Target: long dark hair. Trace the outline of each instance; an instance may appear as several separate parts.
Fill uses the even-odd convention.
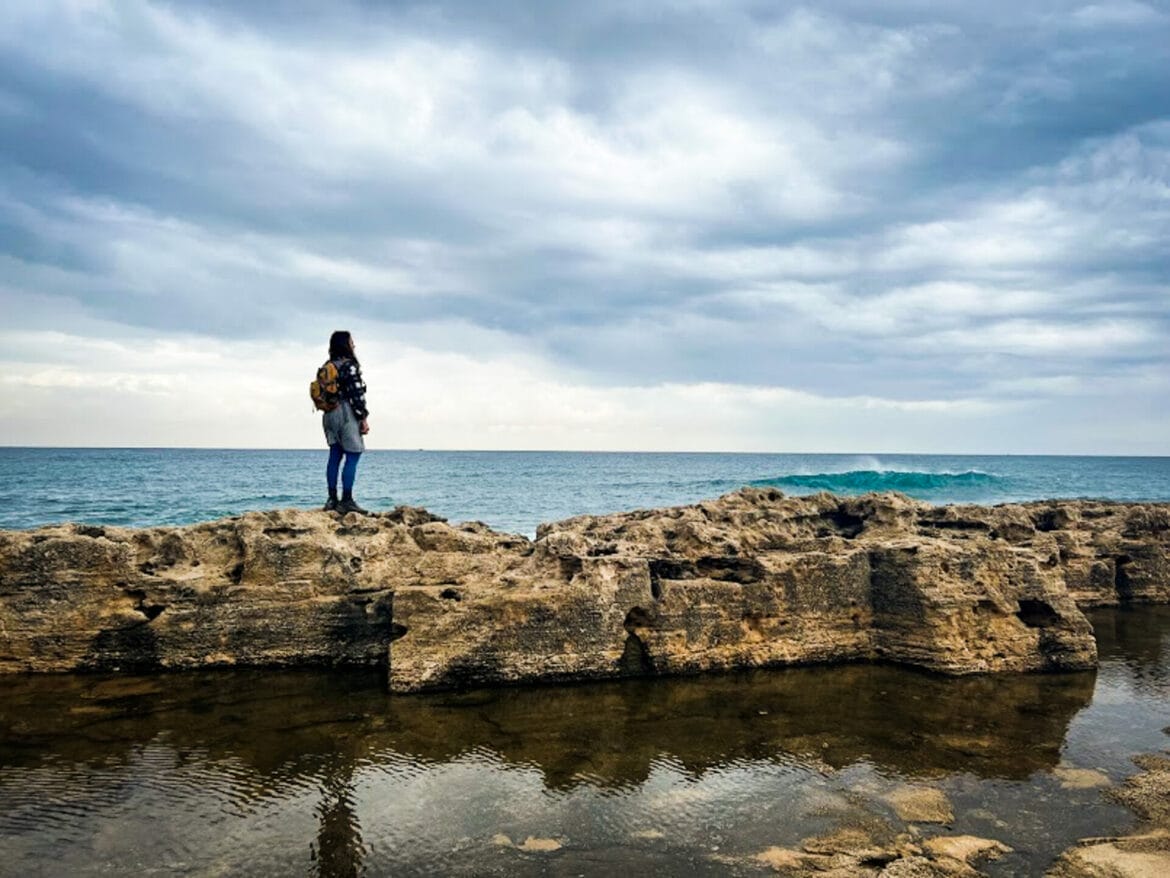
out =
[[[357,363],[357,359],[354,353],[352,338],[350,332],[338,330],[332,333],[329,343],[329,358],[334,360],[350,359]]]

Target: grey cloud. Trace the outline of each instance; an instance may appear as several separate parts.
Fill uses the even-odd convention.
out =
[[[395,325],[460,323],[500,333],[600,382],[710,381],[785,386],[830,395],[873,394],[902,399],[945,399],[1045,386],[1046,379],[1129,373],[1167,363],[1170,155],[1170,81],[1165,64],[1170,18],[1161,6],[1027,2],[992,5],[840,2],[781,12],[762,3],[436,4],[304,4],[299,8],[201,2],[121,7],[99,36],[82,17],[22,26],[1,17],[0,169],[0,252],[7,260],[6,295],[51,296],[90,318],[157,330],[252,338],[291,332],[324,305],[340,317]],[[378,84],[403,46],[448,50],[432,76]],[[974,286],[987,304],[963,310],[899,291],[947,282]],[[207,71],[170,52],[208,53],[221,36],[231,59]],[[1145,328],[1118,349],[1088,343],[1126,320]],[[1068,351],[1023,344],[1028,326],[1082,347]],[[332,65],[368,60],[348,81]],[[1019,289],[1039,293],[1025,303],[1005,298]],[[50,45],[33,50],[23,26]]]

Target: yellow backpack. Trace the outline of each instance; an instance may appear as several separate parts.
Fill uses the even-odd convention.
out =
[[[316,377],[310,384],[309,389],[310,395],[316,410],[327,412],[335,410],[340,404],[339,372],[333,360],[327,360],[317,371]]]

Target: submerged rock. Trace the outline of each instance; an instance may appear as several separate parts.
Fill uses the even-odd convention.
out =
[[[942,791],[932,787],[902,786],[884,796],[900,819],[909,822],[950,824],[954,819],[954,812],[951,803]]]
[[[1109,777],[1101,771],[1062,765],[1053,770],[1063,789],[1084,789],[1096,787],[1108,787],[1111,783]]]
[[[411,691],[491,684],[689,673],[736,668],[880,659],[952,674],[1089,668],[1096,664],[1093,632],[1077,605],[1170,601],[1170,516],[1165,505],[1069,501],[994,507],[933,507],[897,494],[788,498],[776,490],[747,489],[691,506],[576,518],[541,526],[534,541],[474,524],[452,525],[418,508],[365,516],[291,510],[258,512],[189,527],[136,529],[67,525],[0,534],[0,672],[242,665],[372,664],[386,666],[391,690]]]

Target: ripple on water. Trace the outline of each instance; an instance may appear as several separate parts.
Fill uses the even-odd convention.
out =
[[[336,874],[353,865],[375,874],[542,874],[554,860],[564,873],[734,871],[758,852],[847,826],[902,828],[895,792],[904,787],[936,790],[954,809],[953,831],[1001,839],[1017,851],[988,870],[998,874],[1036,874],[1077,836],[1125,830],[1133,817],[1102,799],[1096,777],[1119,781],[1133,771],[1130,755],[1167,746],[1170,611],[1148,609],[1137,615],[1114,612],[1095,618],[1103,660],[1100,673],[952,680],[891,668],[856,666],[697,678],[403,698],[387,697],[376,675],[219,672],[148,678],[0,679],[0,846],[14,874],[33,871],[50,856],[68,874],[139,871]]]

